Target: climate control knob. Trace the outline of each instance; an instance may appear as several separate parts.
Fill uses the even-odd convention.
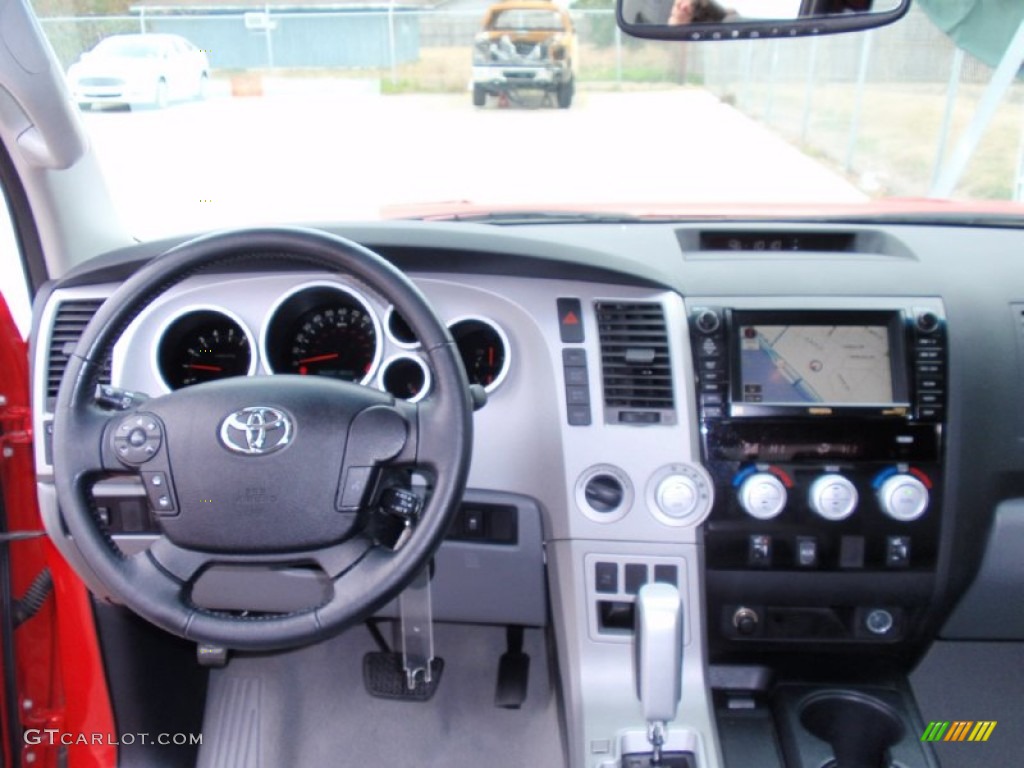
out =
[[[886,479],[878,489],[877,494],[882,511],[892,519],[903,522],[909,522],[918,519],[926,512],[930,498],[928,488],[917,478],[909,474],[896,474]]]
[[[775,475],[768,472],[758,472],[747,477],[740,486],[738,492],[738,499],[741,506],[750,516],[760,520],[767,520],[775,518],[783,511],[787,501],[787,491],[785,486]]]
[[[858,493],[853,483],[843,476],[836,474],[826,474],[816,479],[812,484],[809,490],[809,504],[812,510],[824,519],[832,521],[841,521],[852,515],[858,504]]]

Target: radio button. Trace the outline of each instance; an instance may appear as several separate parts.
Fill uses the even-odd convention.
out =
[[[787,491],[782,482],[773,474],[766,472],[760,472],[747,477],[741,485],[738,492],[740,505],[750,516],[760,520],[769,520],[778,516],[783,510],[787,501]]]
[[[699,331],[705,334],[711,334],[718,330],[721,324],[720,319],[717,313],[710,309],[703,309],[696,312],[695,323]]]
[[[828,474],[820,477],[814,481],[809,490],[809,504],[812,510],[822,518],[832,521],[841,521],[852,515],[856,508],[858,501],[858,494],[854,485],[846,478],[837,474]]]
[[[890,477],[882,483],[877,493],[879,502],[884,513],[892,519],[903,522],[917,521],[927,510],[930,498],[928,489],[919,479],[909,474],[897,474]]]
[[[721,342],[712,337],[707,337],[702,339],[698,343],[698,349],[699,355],[703,358],[721,357],[722,353],[722,347]]]

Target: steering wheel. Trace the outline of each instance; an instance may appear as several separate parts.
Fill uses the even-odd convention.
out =
[[[85,561],[114,597],[152,623],[184,638],[236,649],[272,650],[315,642],[359,621],[396,596],[426,566],[442,540],[464,491],[472,443],[472,400],[464,369],[450,334],[413,282],[381,257],[351,241],[312,229],[272,228],[214,234],[191,240],[152,260],[118,288],[87,325],[71,357],[59,390],[53,424],[54,466],[58,499],[68,531]],[[111,411],[97,403],[97,383],[102,363],[123,331],[156,297],[193,274],[270,259],[351,275],[391,301],[416,334],[433,372],[434,387],[415,405],[358,384],[317,376],[280,375],[230,378],[199,384]],[[320,604],[287,614],[243,615],[200,608],[190,599],[196,578],[211,565],[249,567],[316,566],[330,581]],[[98,474],[135,473],[143,482],[161,530],[148,549],[125,556],[98,526],[89,493]],[[433,484],[420,512],[403,518],[412,524],[400,547],[383,544],[368,529],[377,478],[387,469],[411,468],[429,475]],[[399,506],[416,500],[406,492]]]

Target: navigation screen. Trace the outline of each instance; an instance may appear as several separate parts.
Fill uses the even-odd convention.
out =
[[[740,326],[740,365],[742,402],[785,405],[804,404],[883,405],[894,403],[894,396],[888,327],[884,325],[773,325],[749,324]]]

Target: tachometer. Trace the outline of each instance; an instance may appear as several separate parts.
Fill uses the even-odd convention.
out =
[[[251,372],[253,357],[251,338],[236,320],[217,310],[197,310],[176,318],[164,331],[159,342],[157,357],[159,371],[168,387],[173,390],[196,384],[234,376],[245,375]]]
[[[268,361],[274,372],[326,376],[354,382],[365,382],[374,371],[378,358],[378,333],[374,316],[358,297],[338,287],[319,285],[304,288],[288,297],[277,309],[271,319],[266,342]]]

